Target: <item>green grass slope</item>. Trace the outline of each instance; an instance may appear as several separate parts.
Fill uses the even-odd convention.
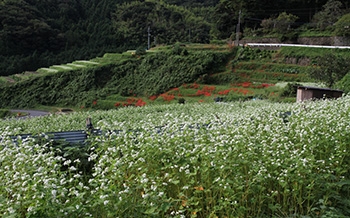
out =
[[[124,96],[134,95],[141,96],[149,96],[162,93],[174,87],[194,81],[203,74],[214,72],[228,61],[230,57],[234,56],[234,51],[227,50],[223,51],[194,49],[190,51],[184,48],[179,46],[163,51],[153,52],[149,52],[143,55],[133,54],[123,54],[119,55],[107,54],[103,57],[94,59],[89,61],[81,61],[73,62],[74,65],[83,65],[87,66],[74,69],[68,65],[52,66],[52,67],[38,70],[40,75],[15,82],[10,85],[0,87],[1,100],[0,107],[20,108],[29,107],[34,107],[37,105],[55,105],[76,106],[85,105],[87,101],[91,104],[94,100],[104,98],[109,95],[116,94]]]
[[[271,84],[286,82],[294,83],[313,82],[307,75],[308,70],[312,67],[312,61],[319,55],[329,52],[338,52],[342,55],[348,55],[347,52],[328,49],[302,48],[282,48],[277,51],[264,50],[247,48],[231,48],[225,45],[176,44],[176,45],[155,48],[146,52],[132,51],[117,54],[109,53],[91,60],[78,60],[71,63],[42,68],[30,74],[26,73],[8,78],[1,78],[0,95],[0,108],[33,108],[39,105],[89,108],[110,109],[121,105],[130,106],[142,101],[142,105],[153,103],[164,103],[172,100],[183,101],[211,101],[215,98],[230,94],[231,99],[238,99],[242,97],[277,97],[276,93],[282,92],[279,87],[271,88]],[[179,92],[173,95],[171,91],[175,88],[179,88],[185,93]],[[189,93],[187,84],[198,85],[197,89],[192,88]],[[214,86],[211,91],[206,93],[205,86]],[[294,63],[290,63],[291,58],[299,60]],[[243,87],[242,83],[249,84],[249,87]],[[262,86],[269,89],[260,90]]]

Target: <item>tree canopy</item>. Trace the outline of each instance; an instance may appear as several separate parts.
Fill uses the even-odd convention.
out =
[[[329,54],[318,57],[316,61],[316,65],[314,67],[310,72],[310,76],[320,81],[325,83],[327,87],[332,87],[339,81],[348,73],[350,72],[350,62],[344,58],[335,54]]]
[[[152,44],[171,44],[175,42],[208,42],[214,39],[226,39],[235,34],[240,19],[239,31],[245,36],[250,32],[256,34],[263,34],[264,21],[273,21],[273,31],[279,33],[307,24],[313,28],[321,30],[331,27],[336,29],[335,33],[344,36],[348,36],[346,26],[348,20],[346,14],[350,13],[348,0],[248,0],[107,0],[0,0],[0,75],[9,75],[37,69],[41,67],[72,61],[78,59],[86,59],[98,56],[108,52],[117,52],[141,46],[146,47],[149,32]]]
[[[141,2],[136,1],[131,3],[125,3],[118,6],[116,11],[113,15],[113,23],[117,32],[127,41],[132,44],[139,44],[147,41],[148,34],[151,34],[152,41],[156,44],[163,44],[174,43],[178,41],[185,42],[190,41],[204,43],[209,42],[209,38],[210,26],[203,18],[197,17],[192,13],[184,8],[157,2],[153,2],[149,1]]]

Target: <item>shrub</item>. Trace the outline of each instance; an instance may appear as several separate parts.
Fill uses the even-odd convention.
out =
[[[301,84],[295,83],[288,83],[283,89],[280,95],[282,97],[295,97],[297,93],[297,87],[300,86],[301,86]]]
[[[146,50],[142,45],[140,48],[139,46],[136,50],[135,55],[139,56],[142,55],[146,54]]]
[[[350,13],[343,15],[335,24],[335,33],[337,36],[350,37]]]
[[[0,109],[0,118],[3,118],[11,115],[11,112],[9,110],[5,109]]]
[[[350,72],[346,74],[340,81],[336,83],[335,88],[339,89],[343,91],[345,92],[343,93],[349,93],[350,91]]]
[[[172,49],[171,52],[172,55],[180,55],[184,56],[188,55],[188,52],[186,48],[185,49],[185,45],[177,43],[176,43]]]

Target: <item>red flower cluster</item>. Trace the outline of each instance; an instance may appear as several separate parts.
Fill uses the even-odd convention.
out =
[[[263,83],[258,85],[254,85],[250,82],[245,82],[241,83],[238,83],[233,86],[240,86],[246,88],[266,88],[272,86],[274,86],[274,84]]]
[[[242,88],[233,88],[229,89],[221,91],[218,92],[219,95],[228,95],[231,91],[240,93],[244,95],[250,94],[254,94],[254,92],[248,89]]]
[[[214,86],[204,86],[202,89],[202,91],[211,93],[217,88]]]
[[[138,99],[135,105],[135,106],[140,107],[145,106],[146,105],[146,101],[145,103],[141,98],[139,99]]]
[[[244,95],[250,94],[254,94],[254,92],[250,90],[246,89],[242,89],[242,88],[237,91],[241,93]]]
[[[244,82],[239,85],[245,88],[248,88],[253,84],[250,82]]]
[[[208,92],[202,90],[198,90],[195,95],[198,96],[203,96],[201,95],[207,96],[211,96],[211,94],[212,93]]]
[[[126,101],[122,102],[117,102],[113,105],[116,107],[120,107],[121,106],[125,107],[130,106],[136,106],[141,107],[146,105],[146,101],[145,103],[140,97],[139,99],[133,98],[128,98]]]
[[[226,89],[228,90],[219,91],[218,94],[221,95],[228,95],[228,93],[233,89]]]
[[[164,93],[160,95],[164,100],[165,101],[169,101],[169,102],[173,100],[175,97],[174,95],[171,95],[167,93]]]
[[[153,95],[148,98],[153,101],[156,99],[157,99],[158,96],[157,95]]]
[[[191,84],[188,84],[190,85],[185,84],[181,85],[185,88],[199,89],[197,88],[199,88],[199,84],[195,83]]]
[[[201,89],[197,90],[196,94],[192,95],[188,95],[191,96],[211,96],[212,94],[212,92],[217,88],[214,86],[205,86]]]

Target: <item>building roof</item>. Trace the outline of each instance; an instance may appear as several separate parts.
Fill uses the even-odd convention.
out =
[[[309,90],[315,90],[326,91],[339,92],[343,93],[343,91],[334,89],[326,88],[313,87],[307,86],[298,86],[298,89]]]

